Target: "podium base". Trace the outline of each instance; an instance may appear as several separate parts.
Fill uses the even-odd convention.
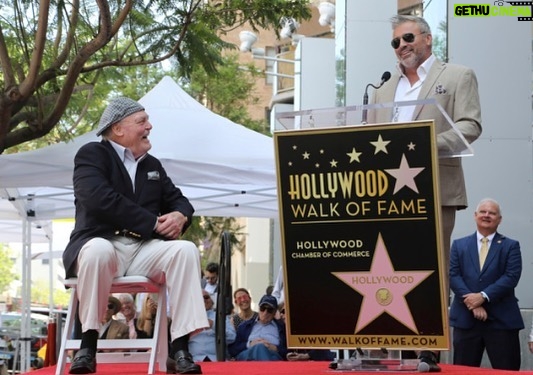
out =
[[[409,372],[418,371],[419,359],[402,359],[401,352],[400,350],[395,350],[389,351],[385,349],[379,350],[364,350],[358,349],[356,353],[351,357],[347,359],[340,359],[330,365],[330,368],[341,371],[360,371],[364,372],[375,371],[389,372],[407,371]]]

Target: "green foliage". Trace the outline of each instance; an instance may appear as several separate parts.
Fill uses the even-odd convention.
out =
[[[447,26],[446,21],[440,21],[437,31],[433,36],[433,52],[437,58],[444,62],[448,62],[447,49]]]
[[[44,279],[36,280],[37,281],[32,282],[31,295],[31,303],[46,306],[50,305],[49,304],[50,288],[49,281]],[[69,307],[68,306],[70,299],[70,291],[63,288],[53,290],[53,298],[54,306],[59,308],[60,307],[65,309]]]
[[[18,279],[17,274],[13,271],[14,261],[10,255],[10,249],[4,245],[0,243],[0,293],[4,293],[8,288],[13,281]]]
[[[255,29],[259,27],[277,31],[281,17],[292,17],[298,20],[309,19],[312,14],[307,0],[218,0],[206,2],[202,0],[154,0],[146,2],[130,0],[93,2],[84,0],[77,2],[54,1],[0,0],[0,87],[0,153],[25,143],[35,141],[30,147],[47,144],[74,137],[94,128],[105,102],[110,96],[127,95],[138,98],[144,85],[150,85],[148,77],[161,68],[160,64],[166,60],[177,62],[179,77],[190,77],[198,66],[209,75],[215,74],[222,63],[222,50],[235,47],[223,41],[221,37],[231,29],[246,24]],[[137,84],[137,91],[129,89]],[[36,141],[46,136],[46,141]]]
[[[230,244],[232,251],[244,251],[244,244],[242,231],[243,227],[239,224],[237,219],[230,217],[197,217],[195,216],[190,226],[184,234],[183,239],[191,241],[197,245],[201,251],[201,256],[202,270],[208,262],[219,262],[220,258],[221,240],[222,232],[227,231],[232,234]]]
[[[197,67],[193,70],[187,87],[190,94],[200,102],[204,103],[212,111],[236,123],[241,124],[266,135],[270,135],[269,126],[267,122],[254,120],[250,117],[247,109],[247,105],[258,103],[259,98],[254,95],[254,89],[257,78],[263,74],[252,64],[243,66],[239,63],[237,54],[230,54],[223,57],[221,62],[215,66],[216,74],[210,74],[201,67]]]

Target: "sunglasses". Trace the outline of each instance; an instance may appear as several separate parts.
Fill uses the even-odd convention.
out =
[[[266,311],[271,314],[274,313],[275,310],[272,307],[260,306],[260,311]]]
[[[208,295],[203,295],[204,300],[208,300],[212,298]]]
[[[403,34],[401,37],[397,37],[393,39],[392,38],[391,45],[394,49],[398,49],[400,45],[400,44],[402,38],[405,42],[410,43],[414,42],[416,36],[419,35],[425,34],[425,32],[422,32],[418,34],[408,33]]]
[[[110,303],[107,305],[107,309],[112,310],[114,310],[115,307],[114,304]]]
[[[250,297],[246,295],[242,296],[240,296],[236,298],[237,303],[238,302],[243,301],[245,302],[246,301],[250,301]]]

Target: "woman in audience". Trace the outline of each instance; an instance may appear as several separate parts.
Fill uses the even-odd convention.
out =
[[[232,316],[231,321],[236,331],[238,327],[242,322],[252,319],[256,319],[258,317],[258,313],[252,310],[251,305],[251,297],[247,289],[243,288],[239,288],[233,293],[234,299],[234,304],[239,307],[239,312]]]
[[[154,329],[155,319],[157,311],[157,293],[146,293],[142,306],[140,314],[137,320],[137,330],[141,331],[145,333],[146,337],[152,338],[154,333]]]

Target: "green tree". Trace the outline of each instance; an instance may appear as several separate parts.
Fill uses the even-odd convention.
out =
[[[230,244],[232,252],[237,251],[244,251],[244,239],[243,226],[239,224],[238,219],[231,217],[194,217],[190,226],[184,234],[183,239],[189,240],[195,243],[201,250],[201,256],[202,270],[208,262],[219,262],[220,258],[221,240],[222,232],[227,231],[232,234],[230,240]]]
[[[18,275],[13,271],[14,261],[10,255],[10,249],[6,246],[0,243],[0,291],[1,293],[5,292],[13,281],[18,279]]]
[[[0,82],[2,89],[0,96],[0,154],[7,149],[42,137],[51,133],[56,138],[64,139],[81,134],[94,126],[94,111],[101,112],[103,101],[110,93],[97,87],[103,83],[118,82],[125,68],[156,66],[166,60],[173,59],[179,67],[179,76],[188,77],[195,66],[201,66],[209,74],[213,74],[221,60],[221,51],[233,47],[219,37],[233,28],[246,24],[256,31],[258,27],[277,30],[280,18],[284,16],[309,20],[311,13],[307,0],[165,0],[140,1],[128,0],[66,1],[62,0],[54,1],[0,0],[1,15],[0,20]],[[124,94],[118,86],[105,85],[112,94]],[[137,74],[142,82],[144,78],[141,68]]]
[[[253,64],[243,65],[239,63],[237,54],[229,54],[221,58],[221,62],[216,64],[216,74],[210,74],[202,67],[198,67],[191,72],[188,88],[189,93],[208,108],[214,112],[236,123],[241,124],[266,135],[270,135],[269,124],[264,120],[253,120],[249,115],[247,109],[249,104],[255,104],[259,101],[259,97],[253,94],[257,78],[263,75]]]
[[[32,282],[31,295],[31,303],[36,304],[48,306],[49,302],[50,291],[50,287],[49,280],[43,279],[39,279]],[[67,308],[70,300],[70,290],[66,290],[63,286],[58,289],[53,289],[53,302],[55,307],[62,308]]]
[[[441,21],[438,26],[436,33],[434,33],[433,38],[433,52],[436,56],[438,58],[442,61],[446,62],[448,61],[447,46],[447,25],[446,21]]]

